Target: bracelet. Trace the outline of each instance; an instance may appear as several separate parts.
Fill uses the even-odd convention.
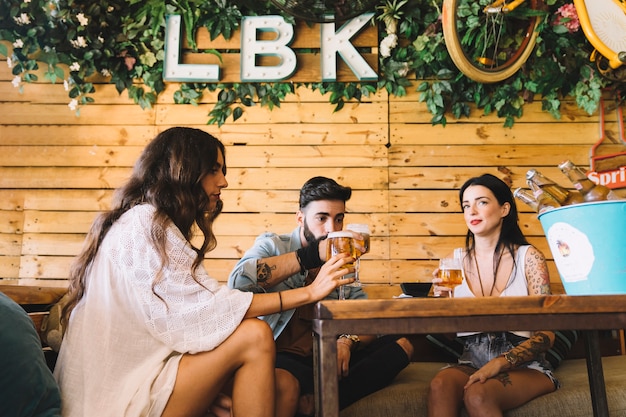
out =
[[[319,255],[319,241],[316,240],[315,242],[311,242],[308,246],[301,248],[296,251],[296,256],[301,266],[301,273],[304,273],[304,270],[308,270],[313,269],[324,265]]]
[[[355,349],[359,346],[360,342],[360,338],[356,335],[346,334],[341,334],[338,338],[337,340],[346,339],[351,341],[351,348]]]
[[[510,351],[503,354],[502,355],[507,362],[510,366],[511,369],[516,367],[517,363],[517,360],[515,356]]]
[[[278,292],[280,306],[279,311],[281,314],[283,311],[283,304],[281,291]]]
[[[337,339],[337,342],[344,345],[348,346],[348,348],[351,352],[354,345],[351,341],[350,343],[347,339]],[[344,340],[346,341],[341,341]]]

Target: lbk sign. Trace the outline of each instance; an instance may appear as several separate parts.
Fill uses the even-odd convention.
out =
[[[377,81],[378,58],[375,52],[378,46],[377,29],[369,23],[375,13],[367,13],[347,21],[337,29],[334,23],[317,24],[310,27],[304,24],[295,27],[287,22],[280,16],[252,16],[243,18],[238,32],[229,40],[222,39],[210,40],[206,31],[198,31],[198,49],[220,51],[221,59],[210,53],[194,53],[185,50],[181,25],[181,16],[171,15],[167,17],[164,68],[165,81],[188,82],[269,82],[292,81],[296,82],[343,81]]]

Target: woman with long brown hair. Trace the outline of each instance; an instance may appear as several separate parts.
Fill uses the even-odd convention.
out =
[[[323,298],[338,286],[353,281],[342,277],[350,271],[343,266],[352,258],[337,255],[326,262],[314,283],[307,287],[270,294],[256,294],[230,289],[210,277],[203,264],[205,254],[217,246],[212,224],[222,209],[221,190],[227,186],[224,145],[211,135],[197,129],[174,127],[160,133],[146,147],[139,158],[127,183],[116,192],[111,210],[100,215],[94,222],[81,252],[71,270],[68,303],[63,315],[67,327],[54,373],[61,389],[64,417],[204,416],[225,389],[232,399],[232,415],[246,417],[271,417],[275,411],[266,398],[274,396],[274,341],[268,325],[255,317],[298,307]],[[197,229],[202,235],[198,245],[194,244]]]

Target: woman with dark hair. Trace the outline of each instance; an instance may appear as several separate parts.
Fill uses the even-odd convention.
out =
[[[274,416],[274,406],[266,399],[274,397],[274,342],[269,325],[255,317],[298,307],[322,299],[337,287],[354,280],[342,278],[349,270],[343,267],[351,258],[336,256],[326,263],[316,281],[308,287],[268,294],[254,294],[231,289],[210,278],[203,265],[205,254],[217,246],[211,225],[222,209],[221,190],[227,186],[224,146],[218,139],[198,129],[175,127],[159,133],[141,154],[127,183],[116,192],[111,210],[100,215],[93,224],[82,251],[71,269],[68,304],[64,311],[64,322],[68,324],[54,373],[62,392],[63,417],[206,416],[210,407],[219,415],[224,391],[230,400],[223,406],[237,416]],[[196,239],[194,233],[199,229],[203,237]]]
[[[517,407],[541,395],[554,391],[559,385],[545,356],[554,341],[554,333],[549,331],[526,332],[513,330],[489,333],[460,333],[456,335],[464,342],[464,351],[457,364],[444,368],[431,381],[428,401],[429,417],[457,417],[463,406],[470,416],[502,416],[504,411]],[[464,279],[462,284],[454,289],[454,297],[494,297],[540,295],[550,294],[550,280],[544,256],[540,251],[528,243],[519,227],[517,208],[509,187],[501,179],[489,174],[469,179],[461,188],[459,196],[466,224],[468,228],[465,247],[454,251],[463,258]],[[435,294],[439,294],[447,288],[435,285]],[[436,278],[435,283],[441,282]]]

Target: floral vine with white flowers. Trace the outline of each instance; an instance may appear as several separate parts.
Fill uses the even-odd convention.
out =
[[[596,110],[602,90],[608,88],[621,89],[622,84],[601,77],[589,58],[592,49],[583,34],[573,4],[565,0],[538,0],[545,14],[536,49],[523,69],[506,81],[487,85],[474,82],[460,73],[453,64],[446,49],[441,28],[441,0],[380,0],[372,24],[379,24],[379,82],[294,84],[290,82],[260,83],[180,83],[174,97],[174,102],[197,104],[205,92],[218,92],[218,102],[209,114],[208,123],[222,124],[240,118],[247,107],[259,104],[270,108],[279,107],[282,100],[301,85],[329,94],[329,100],[338,112],[347,101],[359,100],[383,88],[391,95],[403,96],[409,88],[415,88],[433,116],[432,123],[445,125],[448,117],[461,118],[469,115],[469,105],[473,104],[487,113],[496,112],[508,127],[523,115],[523,105],[537,97],[542,100],[543,109],[558,118],[562,98],[573,96],[580,107],[591,113]],[[43,75],[48,82],[63,83],[68,93],[68,107],[75,112],[97,99],[96,87],[102,83],[113,83],[120,94],[124,92],[143,108],[152,107],[165,87],[163,74],[165,19],[166,14],[178,14],[182,16],[187,42],[195,49],[195,30],[205,26],[213,39],[221,34],[228,39],[238,28],[243,16],[282,14],[290,24],[294,19],[272,5],[271,1],[241,0],[236,2],[222,0],[0,0],[0,57],[4,57],[13,74],[12,84],[20,91]]]

